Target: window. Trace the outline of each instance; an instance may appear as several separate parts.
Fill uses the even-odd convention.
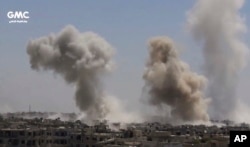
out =
[[[81,140],[81,136],[79,135],[77,135],[76,139],[79,140]]]
[[[23,132],[22,130],[20,133],[20,136],[24,136],[25,134],[24,130]]]
[[[31,136],[33,134],[30,132],[28,132],[28,136]]]

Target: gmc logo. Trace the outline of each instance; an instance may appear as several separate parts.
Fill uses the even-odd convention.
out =
[[[10,11],[7,13],[7,17],[11,19],[29,19],[29,12],[27,11],[21,12],[23,11],[16,11],[12,12],[14,11]]]

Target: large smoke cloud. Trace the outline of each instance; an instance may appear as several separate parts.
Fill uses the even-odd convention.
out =
[[[150,104],[160,107],[167,105],[171,107],[171,116],[174,120],[189,121],[206,121],[209,119],[206,111],[207,103],[206,98],[205,100],[202,93],[202,89],[205,83],[206,79],[202,76],[190,71],[189,66],[185,63],[179,59],[173,42],[170,38],[166,37],[154,37],[149,42],[149,60],[146,66],[147,68],[145,72],[143,77],[146,82],[146,86],[148,90],[150,99],[149,100]]]
[[[246,45],[242,42],[241,37],[242,33],[246,32],[246,27],[242,18],[239,13],[239,9],[243,6],[244,0],[197,0],[197,2],[193,9],[189,12],[188,17],[188,22],[189,28],[194,37],[197,41],[202,42],[203,48],[203,54],[205,58],[205,62],[204,67],[206,76],[208,77],[209,83],[208,91],[209,97],[213,98],[211,108],[210,110],[213,117],[217,119],[227,119],[232,117],[232,113],[236,108],[237,99],[236,98],[236,86],[237,84],[239,71],[243,68],[246,62],[245,56],[248,49]]]
[[[61,32],[29,41],[27,47],[27,52],[30,57],[30,62],[32,69],[39,71],[41,69],[46,70],[50,70],[60,75],[64,78],[67,83],[72,83],[76,85],[76,91],[75,96],[76,104],[81,111],[85,112],[88,118],[93,119],[103,118],[108,113],[109,109],[104,103],[106,95],[103,90],[100,79],[101,76],[112,68],[112,62],[113,50],[112,46],[108,43],[102,38],[96,34],[91,32],[81,33],[75,28],[72,26],[66,26]]]

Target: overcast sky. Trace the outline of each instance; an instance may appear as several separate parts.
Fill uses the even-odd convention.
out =
[[[92,31],[104,37],[117,50],[114,59],[116,62],[116,68],[114,72],[105,79],[105,88],[109,94],[116,96],[124,103],[128,109],[133,110],[139,109],[143,106],[138,107],[141,97],[141,91],[143,84],[142,75],[147,55],[147,40],[155,36],[162,35],[166,35],[174,39],[180,48],[181,58],[190,64],[191,68],[195,71],[202,74],[202,67],[203,59],[200,46],[195,44],[190,34],[188,34],[185,27],[187,11],[194,5],[195,0],[178,0],[172,1],[168,0],[142,1],[138,1],[126,0],[122,1],[112,0],[98,1],[88,0],[75,2],[63,0],[47,1],[17,1],[0,1],[0,103],[0,112],[13,111],[27,111],[30,104],[33,111],[77,112],[74,99],[74,86],[66,84],[61,77],[50,72],[38,72],[31,70],[28,56],[26,53],[26,45],[28,40],[47,35],[53,32],[59,32],[65,25],[72,24],[81,32]],[[241,74],[238,90],[238,97],[250,104],[249,94],[250,80],[250,66],[247,66]],[[27,24],[9,24],[6,15],[8,11],[29,11],[30,18]],[[250,28],[250,2],[247,0],[241,12],[243,17],[245,17],[248,28]],[[250,34],[248,33],[243,37],[250,46]]]

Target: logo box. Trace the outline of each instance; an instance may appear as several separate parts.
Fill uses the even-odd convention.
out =
[[[28,23],[28,19],[30,18],[29,13],[29,11],[9,11],[7,14],[7,18],[9,19],[9,23]]]
[[[233,147],[250,147],[250,131],[230,131],[230,145],[228,146]]]

